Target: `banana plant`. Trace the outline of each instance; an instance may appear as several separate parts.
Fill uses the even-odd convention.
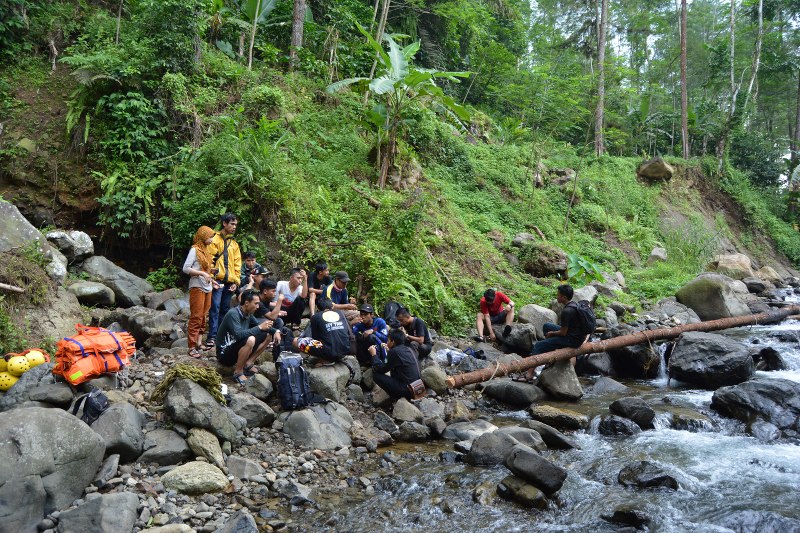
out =
[[[241,13],[245,16],[246,20],[250,25],[250,39],[248,55],[248,70],[252,70],[252,64],[254,44],[258,25],[266,20],[277,4],[278,0],[242,0],[240,6]]]
[[[419,40],[402,48],[392,35],[383,35],[389,50],[384,49],[362,26],[357,24],[359,30],[365,37],[377,55],[378,65],[377,76],[373,78],[363,77],[349,78],[330,84],[327,88],[327,92],[334,93],[350,87],[362,93],[372,92],[379,101],[367,114],[368,122],[376,126],[377,132],[378,156],[376,160],[379,170],[379,187],[384,189],[389,171],[392,167],[398,151],[397,140],[400,128],[407,118],[409,110],[414,102],[428,99],[464,122],[470,119],[468,111],[451,97],[445,94],[434,80],[445,79],[458,83],[458,78],[468,77],[470,72],[449,72],[414,67],[412,61],[420,46]],[[384,136],[386,140],[386,149],[382,150]]]

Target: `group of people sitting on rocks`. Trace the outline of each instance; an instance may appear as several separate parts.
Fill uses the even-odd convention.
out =
[[[358,307],[346,290],[350,279],[346,271],[338,271],[331,277],[328,265],[323,262],[317,263],[311,276],[302,268],[293,268],[286,280],[276,282],[270,278],[272,272],[257,263],[255,253],[247,252],[243,257],[234,236],[238,221],[233,213],[221,216],[222,229],[218,232],[207,226],[201,226],[197,231],[182,270],[190,276],[189,289],[190,315],[188,326],[188,345],[191,357],[200,358],[203,351],[215,349],[217,359],[222,365],[233,367],[233,379],[240,385],[257,372],[256,361],[265,350],[271,347],[276,358],[282,350],[292,350],[309,355],[317,365],[332,365],[352,353],[361,366],[372,366],[376,384],[394,398],[412,397],[408,384],[420,379],[419,359],[432,353],[433,342],[426,323],[401,306],[396,310],[393,330],[368,302]],[[587,336],[579,333],[577,312],[568,303],[572,300],[573,288],[562,284],[558,289],[558,302],[565,306],[560,325],[544,324],[545,339],[534,344],[533,355],[568,346],[579,346]],[[504,324],[503,338],[510,334],[515,314],[515,304],[503,292],[487,289],[480,301],[476,324],[478,341],[497,340],[493,325]],[[311,319],[304,331],[295,336],[307,307]],[[202,343],[202,334],[208,326],[207,342]],[[532,380],[532,368],[523,379]]]

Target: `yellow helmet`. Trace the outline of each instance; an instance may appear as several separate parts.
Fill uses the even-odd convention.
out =
[[[41,351],[37,350],[30,350],[25,356],[28,360],[31,368],[38,366],[45,363],[46,359],[45,355]]]
[[[18,377],[14,376],[7,372],[0,372],[0,391],[7,391],[18,381]]]
[[[7,372],[13,376],[20,376],[31,368],[31,366],[26,356],[17,355],[10,358],[7,363]]]
[[[6,357],[0,356],[0,372],[6,372],[7,370],[7,362],[5,358]]]

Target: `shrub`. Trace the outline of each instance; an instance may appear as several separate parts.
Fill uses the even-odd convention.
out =
[[[242,96],[242,104],[247,115],[251,118],[257,118],[265,115],[274,118],[279,115],[285,104],[285,97],[282,91],[276,87],[261,85],[248,90]]]

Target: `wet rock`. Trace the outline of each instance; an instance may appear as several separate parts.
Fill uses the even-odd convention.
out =
[[[669,369],[670,377],[709,389],[737,384],[747,380],[754,374],[754,364],[747,348],[739,342],[718,334],[698,332],[682,333],[678,339],[669,361]]]
[[[493,424],[483,419],[479,419],[474,421],[461,422],[457,422],[449,424],[443,435],[445,439],[457,441],[471,441],[484,434],[493,432],[499,428]]]
[[[784,370],[788,368],[780,353],[772,347],[766,347],[758,351],[754,359],[756,362],[756,370],[771,371]]]
[[[580,449],[577,443],[572,439],[551,426],[535,420],[525,420],[520,427],[530,428],[538,433],[543,441],[549,449]]]
[[[558,318],[555,312],[550,309],[534,304],[527,304],[520,309],[518,319],[519,323],[534,325],[537,339],[544,339],[543,324],[547,322],[552,323],[558,323]]]
[[[526,428],[516,427],[501,428],[491,433],[486,433],[476,438],[464,459],[469,464],[483,466],[490,466],[501,464],[516,446],[523,446],[533,451],[532,445],[539,449],[544,450],[546,446],[540,436],[534,431]]]
[[[200,385],[190,380],[181,378],[176,379],[166,396],[164,403],[165,409],[169,417],[176,422],[192,427],[207,429],[222,439],[235,443],[239,441],[237,434],[246,426],[246,420],[236,414],[230,409],[221,405]]]
[[[657,157],[650,160],[644,161],[638,165],[636,172],[637,178],[649,181],[669,181],[675,173],[675,169],[670,164],[666,162],[660,157]]]
[[[209,463],[198,461],[194,461],[179,466],[162,475],[161,481],[165,488],[185,494],[199,494],[221,492],[227,487],[229,483],[227,478],[220,469]]]
[[[106,445],[106,454],[119,454],[122,462],[132,462],[142,454],[145,437],[142,429],[144,418],[131,404],[124,403],[122,404],[112,404],[91,426],[93,430],[103,438]]]
[[[671,407],[670,414],[670,426],[672,429],[693,432],[700,432],[717,431],[716,426],[712,420],[704,414],[690,409]]]
[[[420,423],[412,421],[405,421],[400,425],[398,431],[392,435],[396,440],[406,442],[419,442],[427,440],[430,438],[430,429],[426,426]]]
[[[497,493],[497,486],[490,482],[485,482],[478,485],[473,489],[472,496],[473,502],[486,506],[492,504]]]
[[[247,427],[270,427],[277,416],[274,411],[265,403],[259,399],[247,393],[238,393],[233,395],[229,406],[236,414],[245,419],[247,423]],[[255,377],[261,377],[265,382],[270,383],[262,376],[252,376]]]
[[[401,422],[410,421],[416,422],[421,424],[424,420],[424,417],[422,413],[419,409],[404,398],[400,398],[395,404],[392,414],[394,419]]]
[[[91,482],[102,461],[105,450],[103,439],[76,417],[59,409],[50,409],[32,407],[14,409],[5,413],[0,418],[0,498],[3,510],[2,528],[8,531],[35,531],[37,523],[49,512],[65,508],[82,495],[85,487]]]
[[[191,451],[185,440],[174,431],[165,429],[156,429],[146,434],[143,447],[143,452],[137,461],[145,464],[154,463],[160,465],[172,465],[181,463],[191,457]]]
[[[600,376],[587,390],[587,394],[595,395],[599,395],[613,393],[625,393],[631,390],[628,387],[608,377]]]
[[[651,518],[644,512],[634,508],[627,504],[616,506],[613,515],[601,515],[602,518],[613,523],[630,526],[638,529],[651,522]]]
[[[773,424],[760,420],[750,424],[748,430],[751,435],[763,442],[770,442],[779,439],[781,436],[781,431]]]
[[[264,474],[264,469],[255,461],[234,455],[228,456],[227,465],[229,474],[241,480],[250,480],[252,477]]]
[[[583,429],[588,426],[589,422],[587,417],[577,412],[547,405],[533,405],[528,409],[533,419],[544,423],[561,430],[574,430]]]
[[[100,283],[88,281],[78,281],[67,286],[67,290],[76,296],[78,300],[82,305],[94,307],[114,307],[116,298],[114,292],[108,287]]]
[[[223,453],[217,437],[209,431],[199,428],[193,428],[189,430],[186,443],[196,456],[205,458],[212,464],[220,468],[224,468],[224,462]]]
[[[676,295],[678,301],[694,310],[702,320],[711,320],[750,314],[750,310],[730,287],[727,277],[716,273],[703,273],[679,289]]]
[[[258,533],[259,529],[253,516],[245,511],[239,511],[228,520],[227,520],[223,526],[215,530],[214,533]]]
[[[104,257],[100,256],[92,256],[85,260],[80,267],[81,271],[112,289],[116,295],[117,304],[123,307],[141,306],[144,302],[144,294],[154,291],[152,285],[143,279],[130,273],[119,267]]]
[[[343,363],[337,363],[330,366],[324,366],[312,369],[308,372],[309,384],[312,390],[323,397],[336,402],[341,400],[342,394],[348,383],[350,376],[350,369]]]
[[[423,369],[421,373],[421,377],[427,388],[435,391],[437,395],[444,395],[448,390],[446,382],[448,375],[438,366],[430,366]]]
[[[514,407],[526,407],[535,402],[543,400],[547,394],[540,388],[533,384],[521,382],[516,382],[509,378],[493,379],[484,385],[483,392],[485,395]]]
[[[505,466],[515,475],[531,483],[546,494],[551,495],[560,490],[567,476],[566,470],[544,458],[527,446],[515,446],[505,460]]]
[[[615,401],[609,406],[609,410],[613,413],[633,421],[642,429],[654,429],[655,411],[643,399],[636,397],[625,397]]]
[[[132,531],[138,515],[137,510],[139,499],[136,494],[128,492],[104,494],[97,498],[82,504],[75,508],[60,513],[58,520],[58,532],[63,533],[84,533],[94,531],[101,531],[128,532]]]
[[[610,436],[629,436],[641,432],[641,428],[636,423],[631,420],[614,415],[605,415],[607,416],[602,416],[598,426],[598,432],[603,435]]]
[[[613,376],[615,373],[612,363],[611,356],[605,352],[596,353],[579,356],[576,359],[575,371],[580,376],[592,376],[596,375],[607,376]]]
[[[576,401],[583,396],[583,391],[574,369],[574,368],[569,360],[562,360],[554,363],[550,366],[545,368],[540,374],[538,383],[540,387],[556,399],[571,401]]]
[[[653,379],[658,375],[661,358],[650,343],[641,343],[608,351],[614,371],[617,376],[641,379]],[[645,329],[642,325],[634,327],[627,324],[620,324],[619,326],[611,328],[603,335],[602,339],[613,338],[625,335],[629,335]]]
[[[548,505],[548,501],[543,492],[531,484],[513,475],[509,475],[502,480],[496,487],[496,493],[504,499],[514,501],[524,507],[545,510]]]
[[[800,430],[800,383],[784,379],[764,378],[756,378],[741,384],[717,389],[712,397],[711,408],[723,415],[747,422],[751,422],[760,419],[771,423],[785,432],[789,430],[796,432]]]
[[[647,461],[640,461],[625,466],[620,472],[618,476],[619,483],[626,486],[635,486],[641,488],[665,488],[673,490],[677,490],[679,486],[677,480],[668,474],[660,467],[654,463]]]
[[[301,410],[281,413],[277,420],[281,422],[283,432],[290,436],[296,444],[313,449],[330,450],[351,446],[350,429],[353,424],[353,419],[347,409],[337,403],[331,402],[323,405],[317,405]]]

